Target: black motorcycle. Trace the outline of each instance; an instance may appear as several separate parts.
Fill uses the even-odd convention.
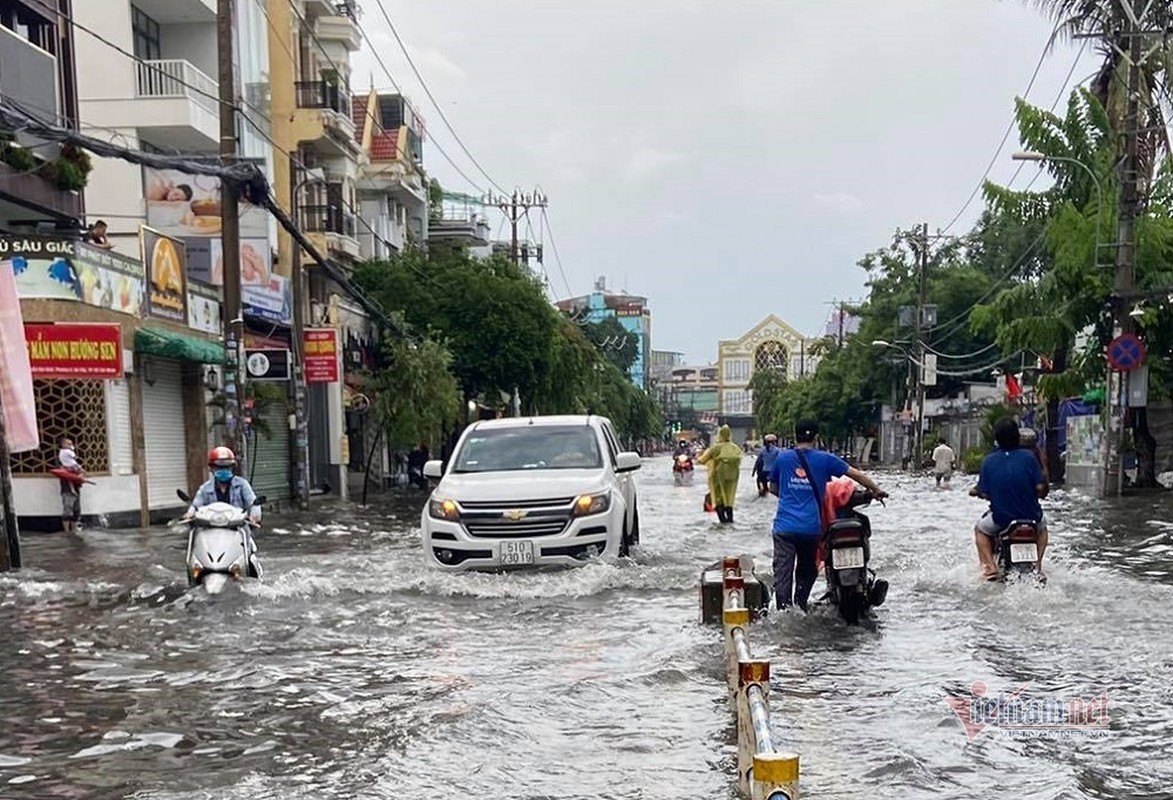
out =
[[[848,503],[839,510],[837,519],[830,524],[823,538],[824,560],[824,573],[828,589],[826,598],[836,606],[841,617],[849,625],[856,624],[870,613],[871,609],[884,603],[888,589],[888,581],[876,578],[875,572],[869,568],[871,527],[869,519],[857,509],[868,506],[875,498],[869,490],[857,489]]]
[[[994,557],[999,569],[998,580],[1006,580],[1013,576],[1036,575],[1040,583],[1045,582],[1045,576],[1037,575],[1037,565],[1039,554],[1039,536],[1038,524],[1031,520],[1014,520],[994,537]]]

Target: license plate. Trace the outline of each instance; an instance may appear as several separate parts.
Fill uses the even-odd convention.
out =
[[[1034,543],[1010,544],[1010,559],[1012,563],[1033,563],[1038,561],[1038,546]]]
[[[532,541],[520,540],[502,542],[500,546],[499,557],[501,566],[529,565],[533,564],[535,559],[534,545]]]
[[[836,549],[832,551],[832,565],[836,570],[853,569],[863,568],[865,566],[864,555],[864,551],[862,547],[847,547],[849,548]]]

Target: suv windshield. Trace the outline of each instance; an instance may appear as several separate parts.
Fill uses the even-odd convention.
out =
[[[549,426],[545,425],[491,429],[473,432],[464,443],[455,459],[454,472],[460,473],[548,469],[597,469],[603,465],[597,436],[593,428],[586,426]]]

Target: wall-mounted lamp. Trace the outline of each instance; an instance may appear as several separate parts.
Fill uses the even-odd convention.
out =
[[[220,387],[220,377],[216,367],[208,367],[204,377],[204,385],[207,390],[211,392],[217,392]]]

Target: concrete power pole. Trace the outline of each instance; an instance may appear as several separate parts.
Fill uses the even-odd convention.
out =
[[[524,194],[518,191],[514,191],[511,196],[491,196],[487,202],[496,206],[506,215],[511,227],[510,259],[515,264],[520,264],[522,255],[520,243],[520,233],[519,224],[531,208],[546,208],[548,204],[547,198],[539,192]]]
[[[243,474],[246,455],[243,450],[239,412],[242,398],[241,359],[243,324],[241,301],[240,246],[238,187],[232,181],[221,179],[223,283],[223,313],[225,352],[226,357],[223,382],[226,443],[237,455],[240,470]],[[237,157],[237,132],[233,38],[234,0],[217,0],[217,16],[220,140],[220,154],[222,163],[227,166],[235,162]]]
[[[927,223],[923,223],[919,232],[918,251],[918,288],[914,339],[916,365],[915,363],[917,409],[915,418],[914,445],[912,468],[914,472],[920,465],[923,451],[922,446],[924,427],[925,379],[925,364],[926,352],[923,327],[927,282],[929,237]]]
[[[1115,326],[1120,334],[1132,332],[1133,326],[1127,303],[1134,292],[1135,258],[1135,221],[1140,209],[1138,146],[1140,123],[1140,93],[1143,89],[1141,62],[1143,58],[1142,16],[1145,5],[1141,0],[1132,0],[1130,9],[1126,8],[1128,47],[1127,110],[1123,126],[1122,159],[1119,169],[1119,197],[1117,250],[1115,284]],[[1115,496],[1121,494],[1123,483],[1122,451],[1125,435],[1124,419],[1127,406],[1129,373],[1120,373],[1118,393],[1109,383],[1108,399],[1110,412],[1109,421],[1110,457],[1105,469],[1106,495]]]

